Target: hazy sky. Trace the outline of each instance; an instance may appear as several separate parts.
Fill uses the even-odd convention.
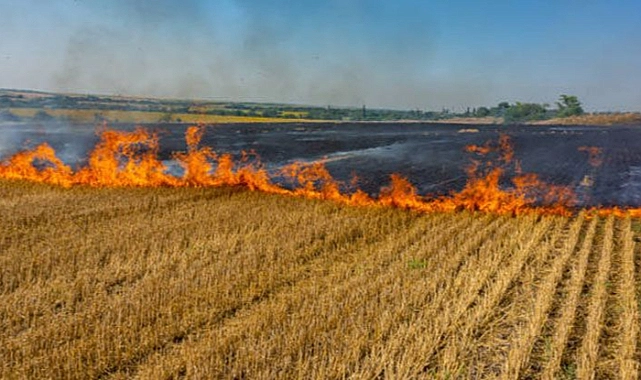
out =
[[[468,106],[493,105],[503,100],[553,103],[561,93],[577,94],[588,110],[641,110],[641,0],[497,0],[493,1],[349,0],[300,1],[267,0],[0,0],[0,87],[80,92],[283,102],[308,104],[433,109],[444,107],[460,110]]]

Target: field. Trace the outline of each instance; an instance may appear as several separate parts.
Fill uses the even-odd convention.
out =
[[[602,126],[613,125],[639,125],[641,122],[641,113],[615,113],[613,114],[589,114],[578,116],[574,116],[562,118],[556,118],[542,121],[530,122],[534,125],[598,125]]]
[[[333,203],[223,188],[96,189],[81,186],[68,189],[3,179],[0,188],[0,378],[349,378],[636,378],[641,352],[639,337],[640,246],[635,243],[641,230],[638,219],[524,216],[515,218],[465,213],[420,214],[382,207],[344,207]]]
[[[91,123],[95,122],[97,116],[109,122],[136,123],[174,122],[195,123],[254,123],[277,122],[281,123],[294,122],[301,122],[301,119],[272,118],[264,117],[216,115],[210,114],[184,113],[171,113],[148,111],[135,111],[113,110],[91,109],[49,109],[45,111],[51,116],[77,123]],[[43,109],[35,108],[10,108],[9,111],[17,116],[25,118],[31,118]],[[302,120],[308,122],[312,122],[309,120]]]

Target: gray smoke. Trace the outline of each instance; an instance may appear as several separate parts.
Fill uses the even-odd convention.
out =
[[[86,24],[74,31],[66,44],[63,62],[54,75],[54,87],[74,91],[90,87],[111,93],[152,95],[170,97],[212,97],[236,100],[273,101],[326,105],[417,107],[438,107],[464,100],[480,100],[481,86],[476,86],[467,78],[461,78],[461,86],[449,83],[445,92],[443,85],[431,83],[424,73],[435,51],[431,35],[436,32],[423,20],[416,20],[403,28],[414,28],[413,35],[369,36],[358,23],[363,2],[334,2],[329,6],[316,6],[318,12],[334,12],[332,22],[315,21],[314,25],[305,25],[306,20],[292,22],[297,5],[282,1],[269,2],[265,6],[250,1],[238,0],[232,2],[236,7],[239,24],[235,31],[223,30],[204,14],[215,14],[216,9],[204,9],[201,1],[185,1],[178,7],[171,1],[117,2],[118,7],[106,9],[106,18],[122,18],[121,26]],[[241,43],[229,45],[229,33]],[[298,35],[299,28],[308,29],[304,38]],[[394,44],[381,43],[380,39],[395,40]]]
[[[187,0],[100,1],[96,0],[56,1],[25,0],[0,9],[0,87],[32,88],[59,91],[300,103],[304,104],[433,109],[445,107],[460,110],[467,106],[492,106],[501,101],[529,101],[553,103],[560,93],[576,94],[584,101],[587,109],[640,109],[638,68],[641,63],[641,48],[634,46],[634,36],[618,45],[585,42],[590,51],[578,55],[560,39],[551,39],[543,50],[530,52],[526,45],[519,50],[484,49],[481,37],[477,48],[474,40],[462,41],[459,48],[446,26],[448,20],[431,14],[428,6],[415,11],[421,2],[409,3],[378,0],[330,0],[322,2],[273,0],[221,0],[217,1]],[[613,48],[617,56],[630,57],[618,63],[611,59]],[[492,36],[493,44],[510,36]]]
[[[32,121],[14,122],[4,122],[0,120],[0,160],[5,159],[21,150],[33,148],[42,143],[46,143],[52,146],[56,151],[56,155],[65,163],[74,167],[85,159],[97,140],[97,136],[91,126],[85,126],[71,125],[62,121],[56,121],[36,122]]]

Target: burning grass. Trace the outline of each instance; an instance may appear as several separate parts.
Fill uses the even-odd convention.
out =
[[[175,152],[172,157],[185,172],[180,176],[172,175],[158,157],[159,145],[157,136],[143,129],[127,132],[104,129],[100,135],[100,141],[90,153],[86,165],[75,170],[63,163],[52,148],[45,143],[31,150],[20,152],[0,163],[0,178],[21,179],[69,187],[79,185],[98,187],[210,187],[235,186],[265,193],[287,195],[312,199],[324,199],[347,205],[360,206],[396,207],[428,213],[436,212],[477,211],[503,215],[537,214],[570,216],[575,212],[576,195],[568,187],[545,183],[532,173],[522,173],[519,162],[515,159],[510,137],[502,134],[497,142],[489,142],[481,146],[468,146],[467,151],[474,156],[468,168],[468,181],[462,190],[445,196],[432,197],[419,194],[408,179],[396,174],[390,175],[390,184],[381,188],[377,197],[373,197],[357,188],[346,186],[333,178],[322,162],[292,164],[275,173],[269,172],[248,152],[238,159],[229,154],[216,152],[209,147],[200,147],[204,127],[190,127],[186,133],[187,152]],[[597,209],[591,214],[626,216],[641,216],[641,209]],[[591,165],[599,165],[602,153],[595,147],[582,147],[589,156]],[[292,185],[284,187],[283,182]]]
[[[344,207],[335,203],[226,187],[130,188],[75,186],[68,188],[19,180],[0,180],[0,358],[0,378],[378,378],[456,377],[461,378],[565,376],[579,370],[585,376],[625,377],[636,375],[641,354],[638,342],[639,246],[634,242],[640,221],[615,218],[524,215],[516,218],[479,213],[411,213],[384,207]]]

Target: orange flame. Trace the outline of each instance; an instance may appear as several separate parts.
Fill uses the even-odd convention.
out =
[[[33,149],[17,153],[0,164],[0,178],[26,180],[63,186],[84,185],[96,187],[198,187],[239,186],[255,191],[331,201],[353,206],[381,206],[396,207],[423,212],[451,212],[464,210],[506,215],[532,213],[556,215],[572,215],[576,197],[570,188],[545,183],[534,174],[521,174],[520,165],[514,158],[513,145],[508,135],[501,135],[496,143],[489,142],[481,146],[471,145],[466,147],[466,151],[482,156],[496,155],[496,162],[474,159],[467,169],[469,178],[463,189],[445,196],[431,197],[420,196],[409,180],[397,174],[390,175],[390,184],[382,188],[378,197],[373,198],[356,186],[356,178],[351,182],[355,190],[349,193],[341,190],[343,184],[333,178],[322,161],[310,163],[294,163],[283,168],[277,175],[287,178],[294,186],[290,189],[277,184],[257,160],[248,159],[251,154],[243,153],[243,158],[237,163],[230,154],[218,154],[209,147],[199,147],[205,129],[201,126],[188,127],[185,136],[187,151],[172,154],[185,173],[180,177],[169,174],[165,165],[158,158],[159,143],[157,135],[140,128],[132,132],[126,132],[104,129],[100,135],[100,141],[89,155],[87,165],[74,171],[57,157],[53,148],[46,144],[42,144]],[[641,209],[590,209],[590,214],[641,217]],[[585,147],[590,156],[600,156],[600,150]],[[504,178],[511,170],[518,175],[510,179]],[[502,182],[512,184],[502,186]]]
[[[55,151],[50,145],[43,143],[32,150],[19,152],[14,155],[0,166],[0,178],[13,179],[22,179],[37,182],[48,183],[68,187],[73,184],[71,168],[66,165],[55,155]],[[38,169],[35,165],[39,162],[46,166]]]

